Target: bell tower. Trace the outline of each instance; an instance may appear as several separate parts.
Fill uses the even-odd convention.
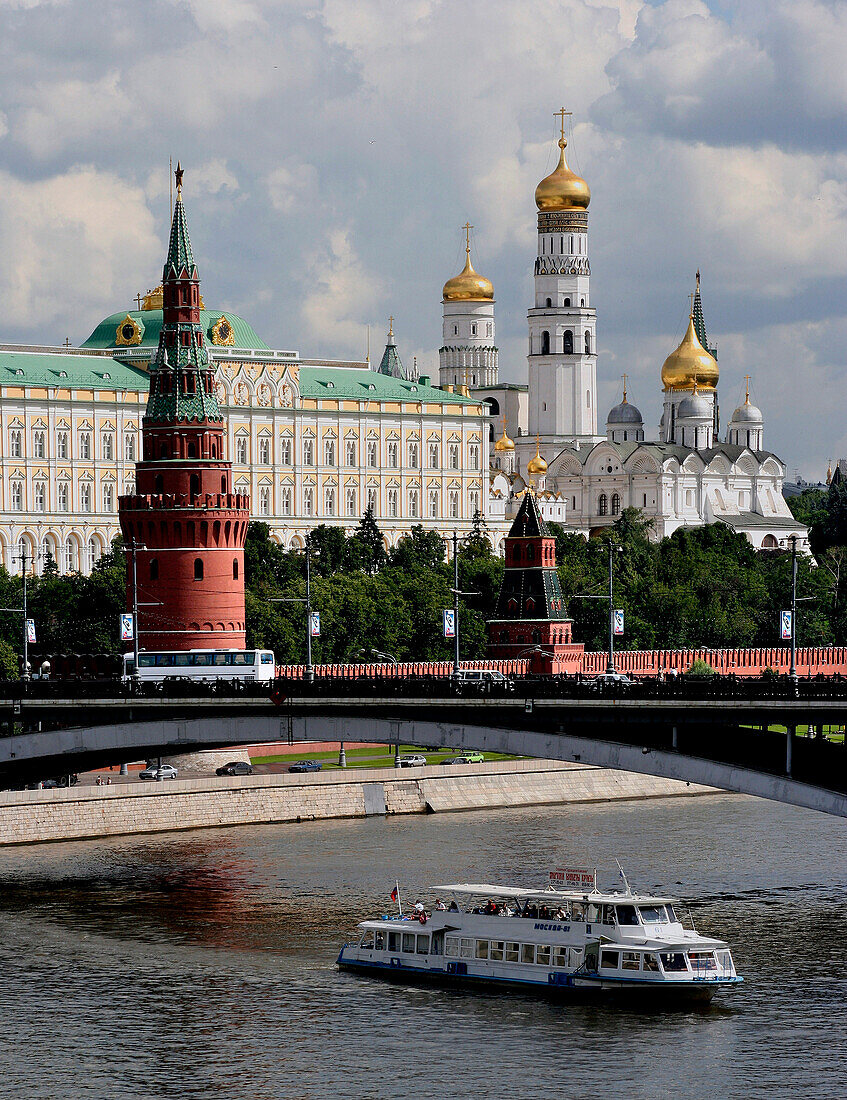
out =
[[[183,169],[178,165],[175,173],[177,189],[167,258],[163,269],[163,321],[157,350],[151,361],[148,402],[142,426],[142,457],[136,464],[136,493],[119,498],[119,518],[124,540],[140,547],[136,554],[139,611],[138,636],[141,649],[244,648],[245,622],[243,550],[249,518],[249,497],[233,492],[231,465],[225,458],[225,425],[216,396],[215,379],[200,321],[199,279],[190,244],[182,196]],[[128,562],[127,603],[132,607],[132,579]]]

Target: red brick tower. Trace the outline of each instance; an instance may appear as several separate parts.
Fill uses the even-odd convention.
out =
[[[580,671],[584,645],[572,642],[572,620],[568,619],[556,569],[555,538],[540,515],[534,491],[528,488],[505,542],[505,569],[496,610],[496,618],[488,622],[489,639],[486,656],[497,658],[531,657],[533,671],[551,673]]]
[[[143,454],[136,466],[136,494],[119,498],[119,517],[124,540],[144,547],[136,552],[139,612],[139,643],[141,649],[243,648],[245,644],[243,550],[249,515],[249,497],[232,491],[231,464],[225,460],[225,428],[216,395],[214,374],[200,322],[199,279],[190,244],[182,199],[182,169],[176,169],[177,191],[168,254],[163,273],[163,322],[157,351],[150,363],[150,389],[143,424]],[[132,576],[128,561],[128,607],[132,607]]]

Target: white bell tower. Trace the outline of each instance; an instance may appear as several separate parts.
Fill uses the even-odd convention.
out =
[[[529,338],[529,434],[551,439],[597,438],[596,377],[596,316],[590,301],[590,265],[588,251],[588,211],[591,193],[587,183],[570,170],[565,158],[565,118],[569,113],[562,108],[557,114],[561,120],[560,154],[557,168],[536,187],[535,198],[538,211],[538,252],[535,264],[535,304],[528,312]]]
[[[463,271],[446,282],[443,289],[443,344],[439,351],[440,384],[471,387],[496,385],[499,381],[498,352],[495,342],[494,289],[490,280],[475,271],[471,262],[470,230],[474,227],[468,221],[463,227],[466,239],[466,261]]]

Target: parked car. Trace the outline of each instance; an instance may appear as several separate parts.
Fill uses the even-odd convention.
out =
[[[502,690],[514,690],[514,682],[497,669],[486,669],[478,670],[460,669],[451,674],[451,682],[459,689],[468,687],[483,691],[489,691],[495,688]]]
[[[427,766],[427,760],[425,756],[419,754],[403,755],[399,759],[399,765],[401,768],[406,767],[412,767]]]
[[[609,686],[622,687],[628,687],[633,685],[634,681],[625,674],[616,672],[603,672],[594,677],[590,681],[590,686],[594,691]]]
[[[176,768],[168,764],[162,764],[161,766],[153,765],[147,767],[139,773],[139,780],[156,780],[158,781],[177,778],[178,772]]]
[[[314,772],[322,770],[322,766],[321,762],[313,760],[301,760],[289,766],[288,771],[293,773]]]
[[[232,761],[216,769],[216,776],[248,776],[254,773],[252,765],[244,761]]]
[[[475,764],[484,762],[484,754],[477,752],[470,752],[463,755],[446,759],[443,763],[452,765],[459,764]]]

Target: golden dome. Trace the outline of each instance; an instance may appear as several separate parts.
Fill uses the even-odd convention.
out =
[[[530,475],[538,475],[545,474],[548,467],[546,461],[541,457],[539,452],[540,448],[540,438],[537,439],[536,455],[527,463],[527,473]]]
[[[665,389],[686,389],[697,385],[708,390],[715,390],[719,377],[719,370],[717,362],[703,347],[696,334],[692,313],[684,338],[674,352],[667,357],[661,371],[661,377]]]
[[[494,289],[491,281],[475,271],[471,263],[469,246],[466,250],[466,262],[463,271],[446,282],[443,288],[443,301],[485,301],[494,299]]]
[[[503,427],[502,436],[495,442],[494,447],[495,451],[499,452],[508,451],[514,451],[515,447],[514,441],[506,434],[505,417],[504,415],[503,422]]]
[[[555,170],[541,181],[535,190],[535,201],[539,211],[561,211],[573,209],[587,209],[590,202],[590,190],[588,184],[570,169],[565,158],[566,141],[563,136],[559,141],[560,155],[558,164]]]

